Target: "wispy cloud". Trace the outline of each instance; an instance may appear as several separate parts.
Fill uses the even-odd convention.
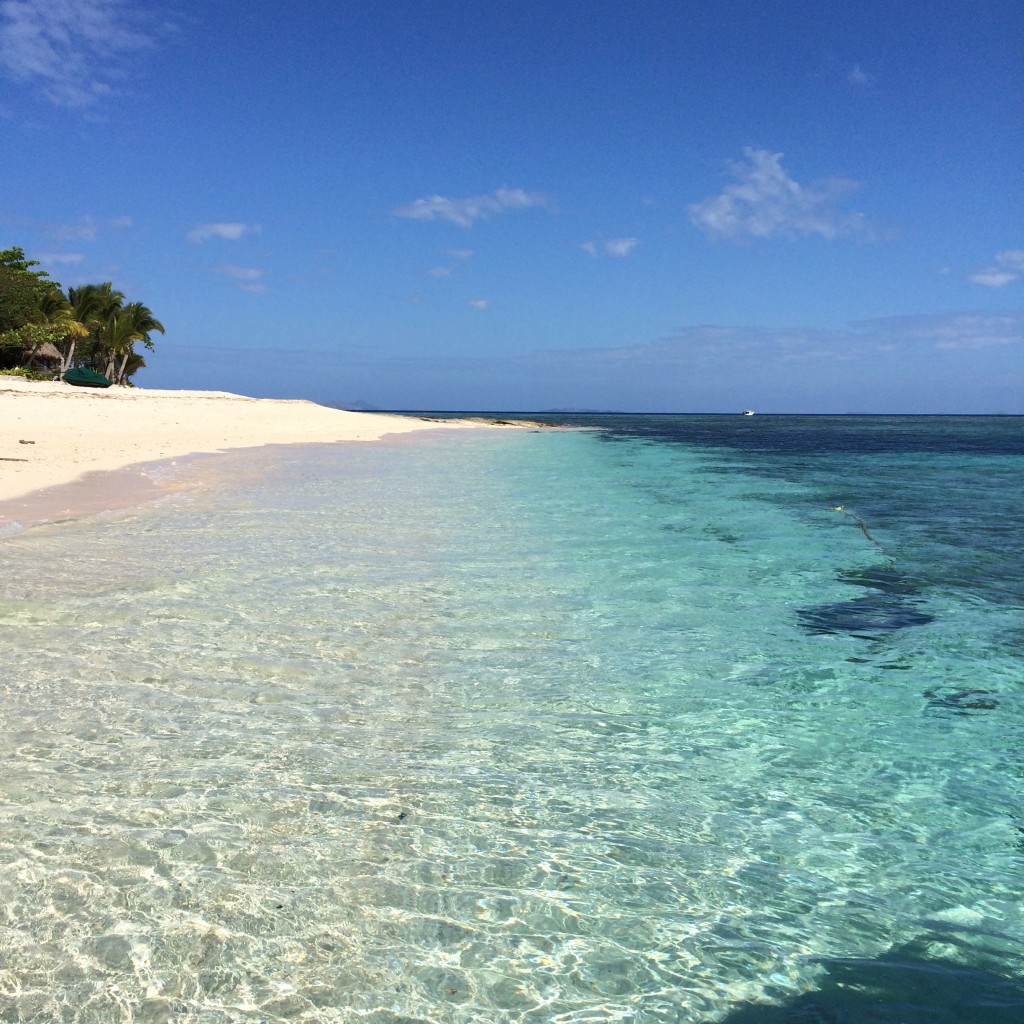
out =
[[[859,88],[864,88],[874,83],[874,77],[865,71],[859,63],[853,65],[847,76],[847,81],[852,85]]]
[[[687,207],[692,223],[710,237],[737,240],[756,238],[818,236],[830,240],[843,236],[871,237],[872,233],[863,215],[842,208],[842,203],[858,189],[857,183],[846,179],[834,177],[803,186],[790,177],[781,164],[783,154],[750,147],[744,150],[745,161],[730,162],[729,169],[737,183],[726,186],[722,192]]]
[[[187,239],[193,243],[200,244],[212,239],[236,241],[251,233],[258,233],[262,230],[260,226],[234,222],[199,223],[187,233]]]
[[[133,222],[130,217],[124,216],[103,220],[98,219],[91,215],[84,215],[76,220],[63,223],[46,225],[42,229],[51,239],[59,243],[78,241],[92,242],[96,240],[101,232],[109,229],[120,230],[127,230],[133,228]]]
[[[231,279],[239,289],[256,293],[262,293],[266,291],[266,286],[260,282],[265,272],[261,268],[240,266],[232,264],[218,266],[213,268],[213,272]]]
[[[468,303],[472,308],[483,311],[489,309],[491,304],[490,300],[485,298],[476,298],[468,300]]]
[[[1024,278],[1024,250],[1006,250],[996,254],[993,264],[972,273],[968,276],[971,282],[995,288],[1001,287]]]
[[[263,276],[264,271],[260,268],[246,267],[235,265],[223,265],[213,268],[215,272],[232,278],[237,280],[248,281],[257,280]]]
[[[442,254],[459,264],[463,264],[474,256],[473,251],[468,249],[446,249],[441,250]],[[429,275],[439,279],[447,279],[453,276],[456,268],[450,265],[441,264],[430,268],[427,272]]]
[[[640,243],[639,239],[631,237],[611,239],[605,243],[605,250],[608,255],[614,258],[624,258],[629,256]]]
[[[450,198],[438,195],[418,199],[408,204],[397,207],[392,210],[393,215],[414,220],[446,220],[463,227],[468,227],[479,220],[485,220],[498,213],[537,207],[553,209],[551,198],[540,193],[531,193],[524,190],[503,187],[489,194],[464,198]]]
[[[130,217],[118,217],[100,218],[87,214],[75,220],[71,220],[60,223],[38,224],[38,230],[59,247],[72,242],[95,242],[101,234],[110,231],[128,231],[135,225]]]
[[[36,258],[45,266],[70,266],[82,263],[85,258],[85,254],[78,252],[69,252],[65,253],[39,253]]]
[[[504,374],[503,387],[518,379],[528,394],[546,387],[557,404],[596,408],[622,408],[623,396],[632,396],[632,407],[700,411],[738,409],[752,405],[760,411],[847,411],[878,412],[983,411],[991,400],[1009,411],[1020,410],[1019,375],[1005,369],[1020,362],[1016,354],[1024,350],[1024,314],[1008,316],[963,313],[954,315],[905,316],[854,323],[836,329],[695,325],[684,327],[671,336],[639,344],[597,349],[570,349],[522,355]]]
[[[639,239],[630,237],[605,240],[603,243],[588,241],[580,244],[580,248],[592,256],[606,255],[613,258],[627,258],[640,243]]]
[[[0,66],[12,79],[40,88],[45,97],[58,106],[83,107],[91,105],[114,92],[114,83],[126,77],[124,69],[130,63],[133,69],[139,65],[138,54],[155,45],[155,37],[147,27],[147,17],[128,0],[5,0],[0,6]]]
[[[1024,345],[1024,313],[1008,314],[960,313],[956,314],[908,315],[855,322],[844,328],[763,328],[721,325],[697,325],[684,328],[671,337],[637,345],[547,353],[546,359],[610,365],[695,366],[710,364],[740,368],[797,363],[804,367],[813,362],[840,364],[902,350],[926,350],[975,349],[1011,345]]]
[[[77,241],[94,241],[98,235],[99,225],[95,218],[91,216],[84,216],[73,222],[51,225],[48,229],[47,233],[58,242]]]
[[[967,312],[952,314],[909,315],[858,322],[852,325],[860,334],[885,339],[893,346],[899,347],[922,343],[936,349],[975,349],[1024,344],[1024,313],[999,314]]]

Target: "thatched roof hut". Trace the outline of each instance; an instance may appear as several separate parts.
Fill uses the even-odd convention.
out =
[[[37,362],[42,363],[46,363],[63,362],[63,357],[59,350],[51,342],[44,342],[34,346],[30,353],[27,360],[29,364]]]

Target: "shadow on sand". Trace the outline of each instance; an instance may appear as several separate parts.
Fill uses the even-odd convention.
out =
[[[743,1004],[723,1018],[723,1024],[1020,1024],[1024,1019],[1024,986],[1021,982],[984,970],[921,955],[908,946],[873,959],[835,959],[819,961],[827,972],[818,990],[801,996],[786,1005]]]

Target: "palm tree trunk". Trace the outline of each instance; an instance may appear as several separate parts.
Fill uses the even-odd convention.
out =
[[[61,371],[61,377],[70,369],[76,346],[77,338],[72,334],[69,348],[65,358],[62,362]]]

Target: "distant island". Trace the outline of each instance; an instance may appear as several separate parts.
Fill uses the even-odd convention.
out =
[[[604,410],[593,408],[562,407],[539,410],[540,414],[578,414],[601,415],[624,415],[620,411],[608,410]]]

